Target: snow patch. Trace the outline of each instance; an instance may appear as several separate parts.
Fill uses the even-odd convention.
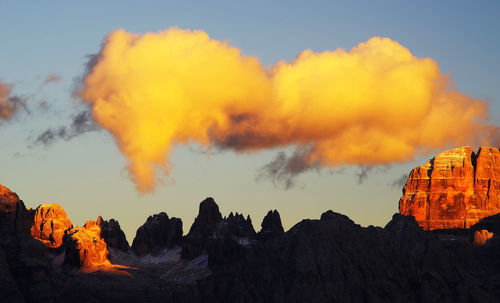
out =
[[[207,268],[208,266],[208,256],[207,254],[203,254],[190,261],[187,267],[188,269],[201,268]]]
[[[169,263],[173,263],[181,261],[181,247],[177,246],[170,249],[165,249],[154,255],[148,254],[144,256],[137,256],[131,249],[126,253],[109,247],[110,256],[110,260],[113,264],[130,265],[140,265]]]
[[[150,254],[143,256],[139,258],[139,262],[143,264],[154,264],[167,263],[176,262],[180,261],[181,257],[181,252],[182,248],[178,246],[175,247],[171,249],[165,249],[160,252],[160,254],[156,255],[150,255]]]

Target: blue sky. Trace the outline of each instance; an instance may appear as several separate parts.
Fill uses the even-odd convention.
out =
[[[490,102],[492,121],[498,125],[500,114],[500,61],[497,56],[500,49],[499,1],[348,1],[343,2],[329,1],[296,2],[292,1],[134,1],[88,1],[82,2],[54,1],[0,1],[0,78],[3,82],[12,83],[16,94],[27,96],[32,107],[42,100],[47,100],[51,108],[46,114],[34,109],[31,114],[20,114],[11,121],[0,125],[0,183],[17,192],[29,207],[34,207],[43,202],[57,202],[66,209],[75,226],[98,216],[118,219],[131,241],[136,229],[150,215],[164,210],[171,216],[182,217],[186,233],[196,213],[199,202],[207,196],[213,196],[219,204],[224,215],[236,210],[251,215],[257,230],[267,210],[278,208],[287,229],[303,218],[315,218],[328,209],[343,213],[362,225],[384,225],[397,210],[401,189],[387,185],[417,165],[422,165],[430,156],[417,159],[413,162],[371,170],[365,183],[358,184],[356,174],[361,169],[353,167],[303,175],[298,180],[299,186],[286,191],[264,181],[255,182],[256,170],[271,160],[277,150],[250,155],[236,155],[230,152],[213,155],[209,158],[186,147],[176,149],[172,160],[176,165],[165,185],[152,194],[141,196],[137,194],[124,169],[125,161],[115,145],[111,136],[104,131],[88,133],[67,142],[61,141],[49,146],[29,146],[34,136],[45,129],[67,124],[70,118],[80,107],[79,101],[70,97],[75,79],[83,74],[86,56],[97,52],[104,37],[111,31],[122,28],[129,32],[159,31],[174,26],[205,31],[214,39],[227,40],[246,54],[258,57],[267,66],[280,59],[291,60],[303,49],[321,51],[342,48],[348,49],[374,36],[385,36],[399,42],[419,57],[429,57],[437,61],[443,73],[449,73],[459,91]],[[57,74],[63,79],[58,83],[41,84],[49,74]]]

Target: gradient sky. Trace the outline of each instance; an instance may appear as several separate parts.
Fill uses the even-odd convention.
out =
[[[177,148],[171,158],[175,166],[165,185],[158,188],[154,194],[138,195],[124,168],[125,160],[118,150],[111,136],[104,131],[88,133],[68,141],[60,141],[48,146],[33,145],[33,138],[47,128],[68,125],[71,116],[82,108],[80,102],[70,97],[74,81],[83,74],[87,56],[98,51],[104,37],[111,31],[122,28],[129,32],[153,32],[175,26],[186,29],[201,29],[215,39],[228,41],[248,55],[255,56],[268,66],[280,59],[291,60],[301,51],[308,48],[316,51],[349,49],[373,36],[389,37],[406,47],[417,57],[429,57],[437,61],[443,73],[449,73],[457,88],[462,92],[489,102],[492,121],[498,125],[500,118],[500,62],[498,55],[500,48],[500,3],[496,1],[411,1],[351,1],[344,3],[333,1],[296,2],[292,1],[250,1],[238,3],[234,1],[89,1],[82,2],[53,1],[0,1],[0,80],[14,85],[14,93],[28,97],[31,114],[21,113],[9,122],[0,124],[0,183],[18,193],[28,207],[35,207],[44,202],[61,203],[75,226],[100,215],[118,220],[131,242],[137,228],[152,214],[164,211],[170,216],[182,217],[186,233],[197,212],[199,202],[208,196],[214,197],[224,215],[236,211],[251,215],[255,227],[259,231],[262,218],[269,209],[279,209],[286,230],[303,218],[316,218],[329,209],[345,214],[361,225],[384,225],[397,210],[402,188],[389,185],[417,165],[423,165],[432,155],[419,158],[410,163],[374,168],[362,184],[358,183],[359,166],[306,174],[298,177],[298,186],[288,190],[278,188],[268,181],[255,181],[257,169],[270,161],[278,150],[267,151],[249,155],[237,155],[231,152],[216,153],[209,158],[189,147]],[[51,73],[61,77],[61,82],[42,84]],[[51,105],[47,112],[40,111],[37,106],[44,99]]]

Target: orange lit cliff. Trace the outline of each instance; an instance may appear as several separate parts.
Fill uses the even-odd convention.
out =
[[[57,248],[63,246],[65,253],[64,263],[75,266],[79,268],[90,269],[97,267],[110,265],[108,258],[108,241],[111,246],[121,250],[128,250],[128,245],[124,235],[119,226],[118,222],[114,220],[106,221],[99,216],[97,221],[89,221],[82,227],[74,227],[61,206],[55,203],[46,203],[39,206],[34,212],[32,216],[31,229],[31,235],[49,248]]]
[[[31,234],[34,238],[39,240],[48,247],[55,248],[61,246],[65,230],[72,228],[72,224],[63,208],[59,205],[55,203],[44,203],[38,207],[35,211],[33,219],[33,224],[31,228]]]
[[[97,222],[95,221],[87,221],[83,227],[77,227],[67,230],[64,235],[65,249],[65,258],[64,263],[83,268],[91,268],[101,266],[110,265],[108,258],[109,253],[108,251],[106,242],[101,237],[101,231],[100,224],[103,218],[99,217]]]
[[[500,202],[499,198],[500,188],[500,154],[498,148],[482,147],[476,154],[468,147],[459,147],[438,154],[423,166],[419,166],[412,170],[403,189],[403,194],[399,203],[399,212],[404,215],[410,215],[414,216],[419,225],[428,230],[451,228],[469,228],[483,218],[500,212]]]

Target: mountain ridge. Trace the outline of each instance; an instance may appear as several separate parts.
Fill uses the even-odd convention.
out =
[[[250,217],[235,212],[223,217],[214,198],[207,198],[200,203],[198,214],[187,234],[183,235],[182,221],[163,212],[149,216],[130,245],[116,219],[104,220],[101,216],[75,228],[59,204],[44,204],[34,210],[28,210],[18,195],[0,185],[0,297],[10,302],[214,302],[499,302],[500,295],[500,213],[484,217],[465,228],[438,228],[427,230],[424,223],[413,216],[396,213],[384,227],[362,227],[345,215],[328,210],[315,219],[304,219],[285,232],[278,210],[270,210],[262,220],[260,232],[256,232]],[[444,172],[454,171],[458,176],[468,176],[459,165],[473,153],[464,148],[446,159],[454,166],[442,166]],[[421,183],[410,175],[407,184]],[[463,184],[464,177],[449,185]],[[433,188],[430,180],[426,188]]]

